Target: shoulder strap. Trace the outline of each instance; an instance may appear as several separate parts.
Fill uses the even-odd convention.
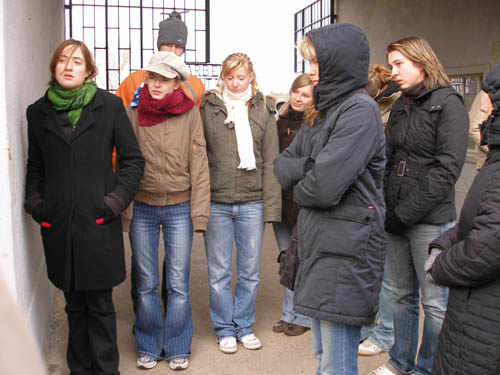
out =
[[[191,94],[193,98],[194,103],[196,104],[198,99],[196,94],[194,90],[189,84],[187,81],[183,82],[183,83],[187,89],[188,89]]]

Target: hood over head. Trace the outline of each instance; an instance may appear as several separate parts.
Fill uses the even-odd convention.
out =
[[[367,83],[370,56],[369,45],[363,30],[354,24],[344,23],[337,23],[310,31],[308,34],[314,46],[317,58],[319,70],[319,81],[314,90],[314,100],[316,108],[320,110],[328,108],[337,104],[346,96],[356,90],[364,88]]]
[[[500,64],[498,64],[492,68],[482,83],[482,88],[488,95],[494,107],[492,114],[480,125],[481,139],[481,144],[484,145],[484,144],[488,145],[490,149],[496,149],[500,148]]]
[[[500,64],[498,64],[492,68],[485,78],[482,83],[482,88],[489,96],[495,109],[500,109]]]

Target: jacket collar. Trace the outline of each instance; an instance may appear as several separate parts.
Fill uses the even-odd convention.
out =
[[[60,121],[47,96],[47,91],[42,102],[41,110],[46,114],[45,119],[42,124],[42,128],[53,133],[67,143],[71,143],[95,123],[95,118],[93,112],[94,111],[103,105],[103,101],[99,88],[94,98],[83,110],[79,120],[70,140],[67,139],[64,134],[61,126]]]

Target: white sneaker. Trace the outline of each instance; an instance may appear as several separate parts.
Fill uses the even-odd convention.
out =
[[[400,375],[400,372],[395,372],[385,365],[383,365],[368,373],[367,375]]]
[[[245,335],[238,339],[243,345],[246,349],[252,350],[256,350],[261,348],[262,346],[262,342],[252,333],[250,334]]]
[[[226,336],[228,337],[223,337],[219,342],[219,348],[223,353],[227,354],[231,354],[236,352],[237,350],[237,345],[236,338],[232,336]]]
[[[155,367],[157,363],[157,361],[152,358],[145,356],[143,357],[139,357],[136,364],[138,368],[143,369],[151,369]]]
[[[382,353],[387,350],[385,350],[379,347],[370,341],[369,340],[365,340],[361,345],[360,343],[358,350],[358,354],[362,356],[374,356]]]
[[[170,360],[169,367],[173,370],[183,370],[188,368],[189,364],[188,358],[176,358],[171,361]]]

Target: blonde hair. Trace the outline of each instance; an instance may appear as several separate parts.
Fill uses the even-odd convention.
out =
[[[399,40],[388,45],[387,48],[387,52],[399,51],[401,53],[423,70],[425,76],[424,81],[426,89],[430,89],[438,84],[444,87],[450,86],[450,81],[442,65],[429,44],[424,38],[416,36],[411,36]]]
[[[289,92],[291,92],[303,87],[309,86],[313,86],[313,82],[311,78],[306,74],[302,74],[295,78],[293,82]],[[312,102],[310,106],[304,111],[304,118],[307,126],[310,128],[313,124],[318,112],[317,111],[314,106],[314,102]],[[288,112],[290,108],[290,100],[288,100],[283,106],[280,112],[280,116],[285,116]]]
[[[222,95],[224,88],[224,84],[223,80],[226,75],[230,74],[230,72],[236,69],[243,67],[248,74],[254,76],[250,83],[252,88],[252,99],[258,90],[258,86],[256,81],[256,77],[251,60],[246,54],[242,53],[233,53],[226,57],[222,64],[221,72],[217,83],[215,91]]]
[[[314,61],[317,60],[317,57],[314,45],[308,34],[307,33],[300,43],[298,47],[298,50],[303,59],[310,61]]]

